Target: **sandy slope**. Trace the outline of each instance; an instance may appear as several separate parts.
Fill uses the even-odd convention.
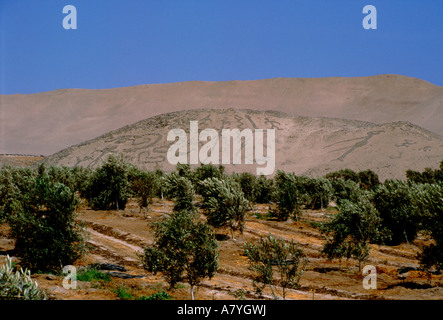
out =
[[[285,112],[291,115],[332,117],[373,122],[377,124],[398,121],[408,121],[440,135],[443,135],[443,88],[418,79],[395,75],[382,75],[378,76],[353,78],[278,78],[248,81],[203,82],[199,81],[165,84],[157,84],[100,90],[64,89],[33,94],[0,95],[0,153],[33,154],[48,155],[70,146],[98,136],[107,132],[162,113],[191,109],[212,108],[246,108],[258,110],[273,110]]]
[[[443,137],[409,123],[401,122],[379,125],[368,122],[328,118],[297,117],[274,111],[263,112],[250,110],[228,109],[206,109],[175,112],[152,117],[66,149],[44,159],[46,163],[51,165],[84,166],[99,167],[110,154],[123,153],[127,160],[140,167],[150,170],[160,169],[170,171],[176,167],[167,160],[167,151],[175,142],[166,140],[171,129],[183,129],[187,134],[188,144],[190,139],[190,121],[198,121],[200,132],[205,129],[214,129],[220,133],[223,128],[244,130],[249,128],[253,133],[257,129],[275,129],[275,174],[278,169],[302,175],[318,176],[340,169],[348,168],[358,171],[370,169],[376,172],[382,180],[389,178],[405,179],[405,170],[410,169],[421,171],[428,167],[437,168],[443,157]],[[228,172],[240,172],[247,171],[256,174],[256,167],[264,168],[265,164],[258,165],[253,155],[253,164],[245,164],[244,157],[240,164],[224,164]],[[222,142],[220,142],[218,160],[221,165],[222,153]],[[207,143],[201,142],[199,149]],[[219,133],[220,141],[224,138]],[[245,146],[241,154],[245,154]]]

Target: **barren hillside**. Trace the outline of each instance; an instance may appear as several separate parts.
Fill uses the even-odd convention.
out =
[[[252,133],[257,129],[275,129],[275,172],[279,169],[302,175],[318,176],[340,169],[349,168],[357,171],[370,169],[376,172],[382,180],[389,178],[405,179],[405,170],[410,169],[421,171],[426,167],[437,168],[443,156],[443,137],[409,123],[403,122],[380,124],[351,120],[291,116],[280,112],[231,109],[210,109],[208,110],[193,110],[162,114],[113,131],[96,138],[63,150],[44,159],[47,164],[72,166],[76,165],[98,167],[109,154],[123,153],[128,160],[138,166],[149,170],[160,169],[168,171],[176,168],[167,159],[167,151],[176,141],[167,141],[168,132],[173,129],[182,129],[187,133],[188,145],[190,141],[190,121],[198,121],[198,130],[213,129],[220,133],[222,129],[250,129]],[[242,145],[242,164],[224,164],[228,172],[239,172],[248,171],[255,174],[257,167],[265,167],[254,160],[252,164],[244,164],[245,144]],[[222,147],[220,142],[218,160],[222,159]],[[201,141],[199,145],[200,150],[208,142]],[[266,154],[267,146],[266,142],[264,148]],[[190,154],[189,145],[186,153]]]
[[[159,114],[183,110],[209,108],[226,108],[282,111],[295,116],[328,117],[372,122],[378,124],[399,121],[407,121],[443,136],[443,88],[418,79],[395,75],[381,75],[369,77],[349,78],[278,78],[250,81],[235,81],[213,82],[194,81],[179,83],[143,85],[130,87],[97,90],[77,89],[62,89],[43,93],[6,95],[0,96],[0,153],[48,155],[70,146],[96,137],[116,129]]]

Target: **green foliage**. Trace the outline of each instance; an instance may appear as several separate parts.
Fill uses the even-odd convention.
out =
[[[253,279],[253,284],[256,292],[261,294],[265,287],[269,286],[274,297],[278,299],[277,292],[277,288],[281,286],[282,290],[281,296],[285,299],[287,289],[297,288],[307,262],[302,251],[293,241],[289,242],[276,238],[271,235],[260,237],[258,245],[250,243],[246,244],[243,247],[245,255],[249,258],[249,269],[254,272]]]
[[[255,202],[258,203],[268,203],[270,202],[272,198],[272,194],[274,190],[273,179],[268,178],[264,175],[260,175],[256,181],[256,193]]]
[[[177,172],[179,176],[186,178],[192,182],[194,183],[195,177],[194,173],[192,172],[189,164],[184,164],[178,163],[176,166],[176,172]]]
[[[343,200],[339,207],[339,213],[332,218],[321,225],[321,231],[326,234],[328,238],[322,250],[330,259],[345,257],[348,259],[352,257],[356,258],[359,262],[359,268],[361,267],[361,263],[368,258],[370,249],[369,243],[379,243],[384,240],[385,235],[380,230],[380,219],[376,210],[369,200],[363,197],[357,203],[351,202],[347,200]]]
[[[412,170],[407,170],[406,173],[407,181],[409,182],[422,183],[427,183],[431,184],[441,182],[443,181],[443,159],[440,163],[439,169],[434,170],[431,168],[425,168],[423,172],[420,172]]]
[[[299,193],[303,191],[304,197],[305,206],[312,209],[318,209],[327,207],[332,198],[333,194],[333,188],[331,183],[329,179],[323,178],[309,178],[303,177],[303,179],[299,178],[300,183],[297,185],[300,185],[299,189]]]
[[[236,230],[243,232],[245,216],[249,206],[249,201],[245,198],[240,186],[231,178],[228,177],[222,180],[215,178],[210,178],[206,179],[200,183],[202,187],[203,207],[208,223],[212,226],[218,228],[229,224],[232,234]]]
[[[181,211],[174,214],[169,218],[162,222],[155,225],[155,242],[153,246],[146,248],[142,257],[144,268],[150,272],[156,273],[161,272],[172,289],[177,283],[186,279],[191,287],[191,297],[194,299],[193,293],[194,287],[200,283],[203,278],[211,278],[215,274],[219,267],[218,262],[218,247],[213,230],[206,224],[201,222],[196,214],[186,211]]]
[[[92,207],[96,209],[106,210],[113,209],[124,209],[130,194],[130,186],[128,176],[129,168],[130,166],[124,161],[123,156],[117,157],[111,155],[104,164],[93,173],[85,195]]]
[[[112,279],[110,275],[94,268],[88,268],[81,270],[77,275],[77,280],[81,281],[90,282],[93,280],[105,281],[107,282],[112,280],[110,279]]]
[[[191,211],[195,210],[195,206],[193,202],[194,198],[194,188],[192,183],[187,177],[181,176],[176,172],[174,171],[167,174],[164,180],[166,196],[171,199],[174,199],[175,201],[174,211],[178,211],[187,210]]]
[[[23,269],[14,272],[14,269],[11,258],[8,255],[6,258],[6,263],[0,269],[0,300],[46,300],[46,296],[44,292],[39,289],[38,284],[31,279],[31,275],[30,271],[26,269],[24,271]]]
[[[134,298],[134,296],[128,290],[125,286],[119,286],[118,288],[113,291],[117,294],[117,297],[122,300],[130,300]]]
[[[30,188],[36,176],[36,172],[28,168],[23,168],[8,166],[4,166],[0,171],[0,222],[6,220],[9,214],[15,211],[15,207],[19,205],[18,201],[22,193],[30,192]]]
[[[140,208],[149,206],[147,205],[152,202],[152,198],[157,194],[160,182],[154,172],[146,171],[140,169],[134,166],[131,166],[128,172],[129,187],[131,191],[131,196],[136,197]]]
[[[225,178],[225,170],[224,166],[220,165],[218,167],[211,164],[201,164],[200,166],[195,168],[194,173],[194,177],[195,189],[198,194],[202,194],[203,190],[203,187],[199,182],[203,181],[209,178],[216,178],[221,180]]]
[[[419,256],[419,258],[423,267],[429,269],[434,266],[440,272],[443,268],[443,183],[416,185],[414,194],[413,199],[416,209],[421,213],[422,221],[422,229],[428,232],[434,240],[435,242],[423,248],[422,252]]]
[[[380,183],[379,178],[377,174],[371,170],[367,169],[369,170],[360,171],[358,174],[360,186],[360,188],[367,190],[373,189],[379,185]]]
[[[325,175],[325,178],[332,180],[335,180],[340,178],[344,180],[351,180],[357,183],[361,182],[360,181],[358,173],[350,169],[342,169],[337,171],[329,173]]]
[[[72,264],[84,252],[84,242],[79,225],[75,221],[76,211],[79,201],[75,194],[67,187],[60,183],[53,183],[44,175],[35,179],[29,186],[29,192],[19,195],[14,202],[13,210],[8,217],[8,221],[11,227],[11,234],[16,240],[16,249],[21,257],[23,265],[33,270],[58,270],[64,265]]]
[[[139,300],[173,300],[173,298],[166,292],[162,290],[163,291],[157,292],[151,295],[146,297],[147,296],[140,297]]]
[[[270,213],[279,220],[284,221],[291,217],[296,218],[298,213],[300,212],[301,200],[301,196],[297,187],[298,183],[296,174],[291,173],[287,173],[283,171],[279,170],[274,178],[274,192],[272,198],[277,204],[277,209]]]
[[[258,191],[257,184],[257,177],[254,175],[248,172],[242,172],[244,173],[237,174],[233,174],[233,178],[239,185],[244,194],[246,199],[250,202],[256,202],[257,195]]]
[[[351,180],[344,180],[343,178],[339,178],[331,181],[333,192],[333,198],[339,206],[343,200],[348,200],[352,202],[357,202],[362,195],[363,194],[359,187],[357,183]]]
[[[415,238],[419,229],[420,217],[419,212],[414,208],[413,199],[413,189],[405,182],[398,180],[387,180],[384,184],[380,185],[376,188],[372,197],[372,202],[380,215],[382,226],[390,237],[387,240],[387,244],[392,245],[396,245],[405,242],[413,241]]]

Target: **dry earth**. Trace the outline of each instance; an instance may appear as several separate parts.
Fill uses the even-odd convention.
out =
[[[190,121],[198,121],[199,131],[208,128],[218,130],[220,138],[220,156],[215,157],[221,162],[222,144],[221,130],[225,128],[242,130],[249,129],[253,132],[257,129],[275,129],[275,173],[279,169],[299,175],[317,176],[341,169],[347,168],[357,171],[370,169],[377,173],[380,179],[405,179],[405,173],[408,169],[423,171],[426,167],[437,168],[443,157],[443,137],[407,122],[400,122],[381,124],[352,120],[329,118],[291,116],[282,112],[270,111],[258,111],[242,109],[205,109],[174,112],[149,118],[63,150],[45,158],[43,162],[52,165],[99,167],[110,154],[122,153],[128,161],[142,168],[149,170],[161,169],[168,172],[176,168],[167,161],[167,151],[174,141],[167,141],[168,132],[173,129],[184,129],[188,134],[188,145],[190,138]],[[225,164],[227,172],[250,172],[255,174],[257,165],[254,158],[254,163],[249,165],[239,164]],[[245,148],[243,143],[242,154],[244,155]],[[207,143],[201,142],[200,147]]]
[[[270,233],[286,240],[295,240],[303,250],[309,261],[298,289],[289,291],[286,299],[312,300],[380,299],[395,300],[439,300],[443,299],[443,275],[429,274],[417,270],[419,264],[415,257],[420,247],[429,240],[422,236],[410,244],[403,244],[394,247],[384,246],[372,246],[368,263],[377,268],[377,289],[364,289],[362,283],[364,277],[358,269],[358,264],[355,260],[329,261],[320,253],[324,238],[313,225],[336,213],[333,209],[303,212],[299,221],[280,222],[258,218],[268,213],[268,205],[254,205],[252,211],[248,212],[244,234],[235,234],[235,240],[230,238],[218,241],[220,253],[220,270],[211,280],[207,279],[196,289],[196,299],[203,300],[237,299],[242,298],[255,300],[272,298],[268,290],[261,298],[254,293],[247,259],[243,254],[242,247],[243,243],[256,241],[259,237]],[[45,291],[50,299],[71,300],[118,300],[117,290],[119,289],[131,294],[133,299],[165,290],[176,300],[190,299],[188,284],[180,284],[177,289],[169,290],[166,282],[160,274],[154,275],[146,272],[142,267],[137,253],[154,242],[153,223],[160,221],[172,212],[173,203],[156,199],[150,210],[148,217],[144,216],[134,201],[130,202],[125,210],[115,211],[95,211],[83,206],[79,209],[78,219],[85,222],[91,251],[75,264],[77,270],[92,263],[111,263],[125,267],[128,271],[119,273],[138,277],[130,279],[124,279],[114,274],[109,282],[94,280],[90,282],[78,281],[76,290],[63,288],[63,275],[34,274],[33,277]],[[8,238],[9,227],[4,223],[0,228],[0,264],[6,254],[14,255],[14,241]],[[218,230],[218,235],[229,235],[228,230]]]
[[[164,113],[193,109],[214,108],[227,108],[281,111],[294,116],[327,117],[366,121],[378,124],[399,121],[407,121],[443,136],[443,88],[419,79],[397,75],[380,75],[376,76],[351,78],[332,77],[328,78],[278,78],[248,81],[226,81],[216,82],[194,81],[176,83],[143,85],[120,88],[94,90],[82,89],[66,89],[30,94],[0,95],[0,153],[19,154],[38,154],[49,155],[60,150],[141,120]]]

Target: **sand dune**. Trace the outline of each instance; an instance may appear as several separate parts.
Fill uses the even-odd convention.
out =
[[[298,116],[321,117],[330,117],[371,122],[377,124],[399,121],[407,121],[443,136],[443,88],[418,79],[396,75],[381,75],[379,76],[352,78],[278,78],[250,81],[205,82],[197,81],[178,83],[144,85],[129,87],[97,90],[77,89],[65,89],[33,94],[0,95],[0,153],[29,154],[39,154],[48,155],[70,146],[144,119],[164,113],[183,110],[209,108],[224,108],[264,110],[275,110]]]

